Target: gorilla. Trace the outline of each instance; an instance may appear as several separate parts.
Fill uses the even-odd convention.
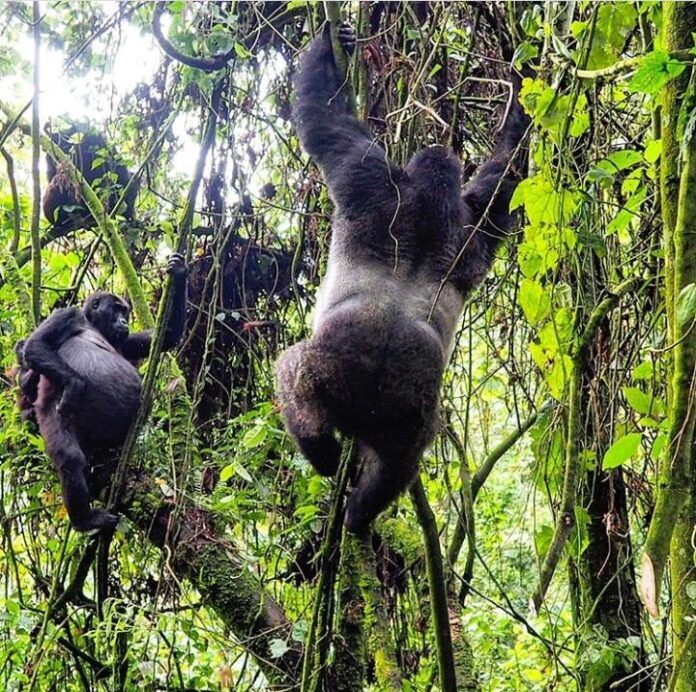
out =
[[[81,173],[89,185],[102,195],[105,208],[108,212],[113,212],[121,194],[131,179],[132,175],[115,154],[101,134],[80,126],[74,125],[65,129],[50,133],[51,140],[72,158],[72,162]],[[81,228],[95,227],[95,221],[83,202],[79,191],[72,179],[68,167],[62,163],[57,164],[47,155],[46,160],[48,184],[44,193],[42,204],[44,215],[60,236]],[[124,201],[121,212],[126,219],[133,219],[139,186],[138,181],[133,182]]]
[[[88,297],[82,309],[73,307],[58,310],[41,323],[27,340],[18,344],[18,378],[20,389],[19,403],[23,417],[36,421],[47,451],[60,478],[63,498],[71,523],[76,530],[113,529],[119,518],[105,510],[91,508],[90,489],[98,475],[93,462],[99,455],[122,446],[139,409],[141,394],[141,380],[135,363],[148,356],[153,334],[150,330],[129,334],[130,306],[122,298],[100,290]],[[173,280],[173,303],[165,329],[163,348],[169,351],[181,340],[185,325],[187,268],[182,255],[172,254],[167,269]]]
[[[312,338],[290,347],[276,364],[278,402],[287,430],[302,453],[322,476],[336,474],[342,449],[335,432],[355,438],[362,462],[346,511],[345,526],[352,533],[364,534],[374,518],[411,484],[417,475],[420,458],[438,430],[439,384],[453,347],[454,332],[467,295],[483,280],[493,261],[495,250],[512,225],[509,203],[517,182],[513,167],[530,123],[514,96],[493,153],[462,192],[460,160],[444,147],[433,146],[416,153],[404,169],[392,162],[367,127],[351,115],[345,80],[334,60],[329,32],[325,30],[302,56],[295,83],[296,99],[293,118],[302,146],[320,168],[335,208],[328,266],[317,296]],[[351,49],[356,41],[350,26],[338,32],[344,46]]]

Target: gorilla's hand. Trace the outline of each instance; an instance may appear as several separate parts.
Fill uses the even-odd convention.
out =
[[[169,257],[167,265],[167,273],[175,280],[183,280],[187,275],[187,266],[184,257],[178,253],[172,253]]]
[[[57,411],[60,416],[64,418],[71,418],[77,413],[81,406],[83,397],[87,386],[87,381],[80,377],[75,377],[65,385],[62,395],[57,407]]]
[[[349,22],[342,22],[338,30],[338,38],[344,50],[348,56],[351,56],[355,50],[357,41],[355,29]]]
[[[71,517],[71,522],[76,530],[81,532],[94,531],[103,531],[110,532],[115,529],[119,521],[118,516],[102,509],[95,509],[88,512],[85,516],[73,519]]]

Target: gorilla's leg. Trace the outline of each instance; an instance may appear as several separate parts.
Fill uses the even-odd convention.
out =
[[[334,429],[330,422],[326,411],[319,399],[319,390],[321,386],[319,375],[314,366],[310,344],[305,341],[297,344],[285,351],[276,364],[276,371],[278,383],[277,391],[282,415],[288,431],[303,454],[320,475],[329,476],[336,474],[340,460],[341,446],[334,434]]]
[[[400,451],[393,450],[380,455],[370,450],[363,451],[362,468],[356,485],[348,502],[345,519],[346,529],[353,534],[362,535],[367,533],[373,520],[415,480],[418,470],[418,465],[422,451],[422,446],[408,449],[402,447]]]
[[[37,411],[37,419],[41,435],[44,440],[47,452],[60,478],[63,500],[73,527],[78,531],[113,529],[118,522],[118,517],[104,510],[93,510],[90,505],[90,495],[87,480],[88,464],[77,438],[67,422],[52,407],[47,410],[43,408]]]

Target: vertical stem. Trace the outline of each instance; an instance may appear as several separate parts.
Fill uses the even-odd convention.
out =
[[[321,673],[325,663],[323,659],[327,649],[324,638],[330,637],[329,626],[329,602],[333,597],[333,593],[339,557],[338,553],[340,544],[341,530],[344,515],[345,497],[348,485],[353,448],[352,441],[344,445],[332,506],[325,537],[322,546],[322,567],[316,590],[314,610],[305,642],[301,682],[301,692],[308,692],[321,689]]]
[[[433,626],[437,652],[441,692],[457,692],[456,673],[449,619],[449,612],[444,571],[435,516],[428,502],[424,487],[419,476],[411,487],[410,493],[423,534],[432,611]]]
[[[7,174],[12,200],[12,204],[13,222],[14,226],[12,240],[10,246],[10,252],[14,255],[18,252],[21,232],[21,210],[18,191],[14,171],[14,162],[12,157],[4,147],[0,147],[0,153],[5,160],[7,169]]]
[[[345,79],[349,80],[349,58],[345,51],[338,37],[338,31],[341,21],[341,3],[328,1],[324,0],[324,6],[326,17],[330,24],[331,38],[333,54],[336,64]],[[346,86],[351,111],[354,116],[357,116],[357,108],[354,90],[347,85]]]
[[[109,499],[109,506],[113,507],[118,503],[120,490],[123,486],[127,463],[133,451],[141,427],[148,415],[154,392],[154,387],[160,364],[167,312],[170,308],[172,289],[171,277],[163,289],[156,321],[150,316],[150,322],[147,326],[156,329],[150,348],[148,369],[143,382],[139,413],[131,427],[121,450],[119,464],[114,474]],[[228,80],[222,78],[213,90],[209,113],[201,139],[201,144],[186,202],[178,228],[179,234],[176,249],[181,254],[185,253],[194,216],[195,204],[204,174],[205,164],[216,138],[218,112],[223,89]],[[182,461],[182,468],[189,455],[188,446]]]
[[[364,616],[361,611],[364,607],[360,586],[356,577],[354,556],[346,536],[344,535],[339,568],[338,600],[335,651],[332,667],[332,675],[335,692],[352,692],[363,689],[365,685],[366,668]]]
[[[552,540],[540,570],[539,583],[532,597],[531,606],[538,612],[562,554],[569,535],[575,524],[575,511],[577,484],[580,461],[580,426],[582,375],[585,370],[590,349],[596,333],[602,321],[617,305],[621,297],[633,291],[638,283],[638,279],[628,279],[618,286],[612,294],[602,300],[592,312],[574,350],[573,362],[568,391],[568,429],[564,453],[565,459],[564,477],[561,502]]]
[[[33,189],[31,231],[32,269],[32,307],[35,323],[39,323],[41,316],[41,251],[39,227],[40,219],[40,204],[41,198],[39,164],[41,151],[40,138],[39,108],[40,104],[40,47],[41,43],[40,4],[38,0],[33,1],[33,40],[34,46],[32,118],[32,185]]]

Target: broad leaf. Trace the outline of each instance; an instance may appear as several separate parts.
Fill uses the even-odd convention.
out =
[[[696,314],[696,284],[690,283],[681,290],[677,299],[675,309],[675,314],[679,323],[683,326],[692,322]]]
[[[642,433],[629,433],[616,440],[607,451],[604,456],[602,467],[605,471],[622,465],[636,454],[639,448],[642,437]]]
[[[526,318],[531,325],[535,325],[548,315],[550,308],[550,298],[542,285],[530,279],[524,279],[521,284],[518,297],[518,301],[524,312]]]
[[[628,85],[629,89],[652,95],[656,94],[670,81],[679,75],[686,67],[685,63],[672,59],[667,52],[658,50],[645,55],[642,60],[639,68],[633,76]]]

